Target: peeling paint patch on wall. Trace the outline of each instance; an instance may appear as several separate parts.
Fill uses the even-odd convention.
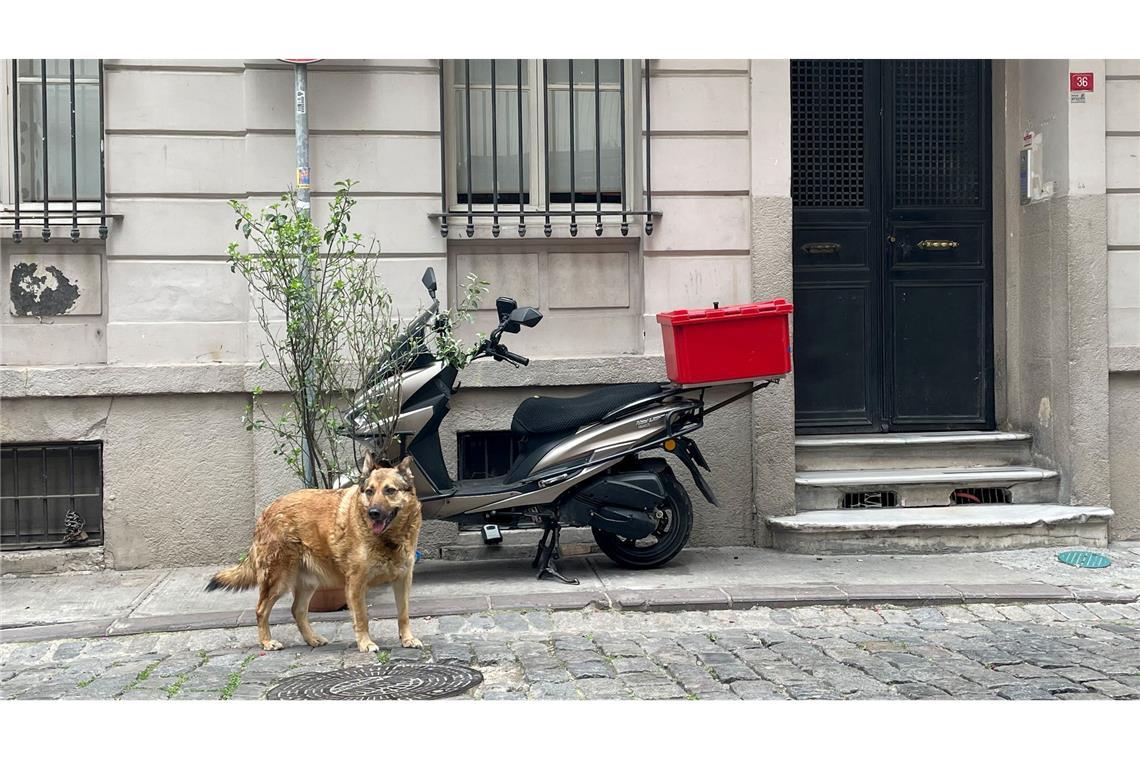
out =
[[[65,314],[75,306],[80,294],[78,283],[74,283],[58,268],[54,266],[45,267],[42,275],[37,275],[38,264],[27,262],[20,262],[13,265],[10,286],[10,294],[12,313],[18,316],[55,316]]]
[[[17,317],[47,317],[100,315],[102,299],[102,257],[97,254],[49,254],[29,253],[21,255],[11,255],[8,259],[9,275],[8,279],[9,313]]]

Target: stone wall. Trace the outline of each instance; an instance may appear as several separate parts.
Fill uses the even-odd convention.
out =
[[[1110,60],[1105,63],[1105,95],[1106,99],[1105,140],[1107,198],[1108,310],[1110,381],[1110,439],[1112,484],[1112,506],[1116,513],[1112,526],[1112,537],[1118,539],[1140,537],[1140,441],[1136,438],[1140,427],[1140,60]]]

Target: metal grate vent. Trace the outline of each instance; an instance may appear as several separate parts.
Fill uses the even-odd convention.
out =
[[[980,68],[983,62],[974,60],[908,60],[896,62],[894,119],[895,139],[894,174],[896,205],[910,207],[976,206],[981,204],[981,146],[978,139]]]
[[[1010,488],[989,487],[991,488],[967,488],[957,489],[950,494],[951,504],[958,505],[981,504],[1012,504],[1012,498]]]
[[[384,700],[407,699],[423,700],[444,698],[458,695],[480,684],[484,678],[479,671],[464,666],[449,664],[412,664],[395,663],[374,665],[322,673],[308,673],[285,679],[267,693],[268,700]]]
[[[102,473],[101,442],[68,444],[14,444],[0,446],[0,542],[4,549],[29,549],[102,544]]]
[[[795,207],[839,207],[858,208],[864,206],[864,63],[857,60],[793,60],[791,64],[792,142],[792,196]]]
[[[893,491],[871,491],[867,492],[844,493],[839,508],[850,509],[879,508],[898,507],[897,493]]]

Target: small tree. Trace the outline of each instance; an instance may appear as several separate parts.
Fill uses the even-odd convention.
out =
[[[253,250],[244,252],[236,242],[227,249],[231,270],[242,275],[250,287],[253,309],[264,334],[261,367],[273,369],[287,389],[289,399],[281,410],[266,407],[263,388],[255,387],[243,418],[248,430],[267,429],[274,439],[274,452],[283,457],[299,478],[305,480],[305,450],[317,487],[330,488],[339,476],[356,469],[355,454],[339,434],[344,421],[339,410],[361,386],[380,359],[393,347],[402,329],[399,316],[378,272],[379,243],[348,231],[352,208],[357,204],[351,193],[354,181],[337,181],[327,223],[320,229],[298,206],[294,192],[283,193],[279,201],[256,213],[237,200],[229,201],[237,216],[236,226]],[[391,366],[396,381],[366,398],[366,410],[377,435],[390,436],[399,404],[398,381],[406,366]],[[471,275],[459,310],[446,316],[466,320],[487,285]],[[446,360],[463,365],[471,354],[447,330],[440,338],[441,346],[447,347]]]

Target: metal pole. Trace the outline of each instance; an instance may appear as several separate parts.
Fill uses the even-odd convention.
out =
[[[309,132],[307,106],[307,64],[294,63],[295,99],[296,179],[297,212],[306,220],[311,217],[311,194],[309,152]],[[307,414],[303,417],[306,429],[301,442],[304,482],[309,489],[317,487],[314,459],[309,438],[309,415],[315,403],[314,390],[312,386],[312,368],[308,366],[304,368],[303,391]],[[312,293],[312,276],[308,259],[310,252],[306,249],[301,249],[300,275],[307,295]]]
[[[13,241],[19,244],[22,240],[20,203],[21,195],[21,190],[19,170],[20,166],[19,113],[19,76],[18,59],[12,59],[12,143],[13,147],[12,160],[14,179],[14,207],[15,215],[14,220]]]
[[[448,224],[448,218],[447,163],[447,153],[445,125],[446,119],[445,96],[445,59],[439,59],[439,87],[440,101],[439,105],[440,123],[440,152],[441,182],[440,186],[441,204],[441,224],[440,233],[442,237],[447,238],[449,233]]]
[[[41,79],[42,127],[41,137],[43,166],[43,227],[41,235],[44,242],[49,242],[51,235],[49,220],[49,203],[50,199],[49,176],[49,158],[48,137],[49,131],[46,59],[41,59],[40,63]]]
[[[78,222],[77,181],[76,119],[75,59],[69,59],[69,86],[70,120],[71,175],[72,207],[72,224],[70,232],[70,237],[73,243],[77,243],[80,237]]]
[[[498,161],[497,150],[497,108],[496,71],[497,59],[490,59],[491,108],[492,142],[492,193],[494,213],[492,228],[492,235],[497,238],[500,233],[500,227],[498,213],[499,204],[498,199],[497,165]]]
[[[106,143],[105,136],[104,59],[98,59],[99,125],[100,165],[100,225],[98,231],[100,239],[105,239],[109,236],[106,220]]]

